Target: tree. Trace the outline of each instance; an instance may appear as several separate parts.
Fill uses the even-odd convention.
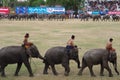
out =
[[[46,0],[46,4],[49,6],[55,6],[55,4],[56,0]]]
[[[3,7],[8,7],[8,5],[10,1],[11,0],[2,0],[2,3]]]
[[[67,9],[71,9],[75,10],[79,8],[80,6],[81,0],[46,0],[46,4],[49,6],[52,6],[59,5],[63,6]]]
[[[35,7],[36,6],[45,5],[45,4],[44,0],[30,0],[29,3],[30,3],[29,6],[34,6]]]

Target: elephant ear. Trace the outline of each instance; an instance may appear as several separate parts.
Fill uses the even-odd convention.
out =
[[[32,43],[28,49],[26,49],[26,53],[30,56],[33,57],[33,50],[31,49],[34,49],[34,45]]]
[[[115,51],[111,51],[109,54],[109,60],[110,62],[114,62],[117,58],[116,52]]]
[[[78,48],[76,44],[74,47],[77,48]]]
[[[73,47],[76,49],[82,49],[80,48],[76,45]]]
[[[30,48],[26,49],[26,54],[30,56],[28,57],[32,56],[32,53],[30,49],[28,49]]]

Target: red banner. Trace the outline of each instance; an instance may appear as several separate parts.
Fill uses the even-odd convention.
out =
[[[108,14],[113,15],[113,14],[120,15],[120,11],[109,11]]]
[[[4,7],[0,8],[0,14],[9,14],[10,13],[10,9],[8,8],[2,8]]]

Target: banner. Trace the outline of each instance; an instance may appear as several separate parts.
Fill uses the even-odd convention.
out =
[[[65,14],[65,8],[63,7],[31,7],[25,8],[27,7],[17,7],[15,11],[16,11],[17,14],[23,14],[27,13],[30,14],[34,13],[43,14]]]
[[[10,9],[8,8],[2,8],[4,7],[0,8],[0,14],[9,14],[10,13]]]
[[[46,7],[41,7],[43,8],[39,7],[28,7],[28,14],[36,13],[41,14],[46,14],[47,12],[46,11]]]
[[[109,11],[108,14],[113,15],[113,14],[120,15],[120,11]]]
[[[17,15],[18,14],[23,14],[28,13],[28,11],[27,7],[16,7],[15,11]]]
[[[52,7],[54,8],[51,7],[47,7],[47,10],[48,14],[52,14],[50,13],[55,14],[65,14],[65,8],[61,7]]]
[[[104,11],[100,11],[100,15],[104,15],[108,13],[109,12]]]
[[[99,15],[100,14],[99,11],[94,11],[93,10],[92,15]]]

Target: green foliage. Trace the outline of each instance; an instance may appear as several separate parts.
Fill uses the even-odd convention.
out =
[[[2,0],[3,4],[3,6],[8,6],[8,2],[9,4],[8,0]]]
[[[29,2],[18,2],[17,1],[16,6],[29,6]]]
[[[65,10],[72,9],[76,11],[81,8],[79,7],[83,4],[84,0],[46,0],[46,2],[43,0],[29,0],[25,2],[17,2],[17,0],[2,0],[3,2],[3,6],[8,6],[12,7],[21,6],[33,6],[34,7],[42,5],[53,6],[60,5],[65,7],[67,9]]]
[[[30,0],[29,3],[30,3],[29,6],[35,6],[33,7],[43,5],[45,4],[44,0]]]
[[[79,8],[81,1],[82,0],[46,0],[46,4],[50,6],[60,5],[65,7],[67,9],[71,9],[75,10]]]

